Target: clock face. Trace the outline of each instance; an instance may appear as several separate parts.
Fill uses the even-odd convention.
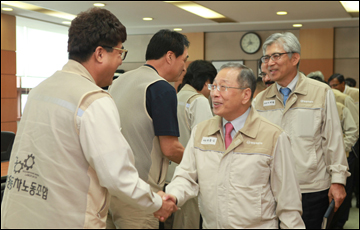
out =
[[[245,53],[252,54],[256,53],[260,48],[261,44],[261,40],[259,36],[256,33],[250,32],[248,33],[247,33],[241,38],[240,43],[241,48]]]

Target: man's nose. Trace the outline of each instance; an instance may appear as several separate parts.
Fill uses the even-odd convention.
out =
[[[215,97],[219,96],[220,92],[216,89],[218,88],[211,90],[210,93],[211,97]]]
[[[269,66],[276,64],[275,63],[275,61],[271,58],[269,58],[269,60],[267,64]]]

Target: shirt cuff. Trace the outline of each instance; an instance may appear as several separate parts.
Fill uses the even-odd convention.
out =
[[[169,194],[170,194],[176,197],[176,205],[179,207],[181,207],[184,203],[181,198],[182,198],[181,195],[182,194],[175,189],[168,189],[168,185],[166,188],[166,193]]]
[[[154,203],[149,209],[149,211],[153,213],[159,210],[162,206],[162,201],[163,203],[161,196],[156,193],[153,192],[154,196]]]
[[[332,173],[331,182],[333,185],[334,183],[343,184],[345,186],[346,186],[346,182],[347,176],[348,178],[351,174],[347,171],[344,173]]]

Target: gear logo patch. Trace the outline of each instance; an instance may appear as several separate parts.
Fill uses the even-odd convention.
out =
[[[30,169],[32,169],[34,164],[35,164],[35,156],[33,154],[29,154],[31,155],[28,155],[27,159],[26,159],[22,162],[23,161],[19,161],[18,157],[16,157],[16,161],[14,165],[14,173],[20,173],[24,168],[27,172]]]
[[[24,160],[24,165],[27,171],[28,170],[31,168],[32,170],[32,168],[35,163],[35,156],[34,158],[33,154],[29,155],[28,154],[28,158]]]
[[[23,168],[23,163],[20,161],[18,161],[18,157],[16,157],[16,161],[14,167],[14,173],[17,174],[15,173],[20,173]]]

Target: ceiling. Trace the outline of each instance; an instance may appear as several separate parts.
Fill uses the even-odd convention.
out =
[[[176,7],[174,5],[160,1],[99,1],[106,4],[104,8],[114,13],[126,27],[129,35],[142,34],[153,34],[162,29],[183,28],[182,33],[203,32],[240,31],[273,30],[282,30],[295,29],[291,26],[296,23],[304,24],[302,29],[319,28],[346,27],[359,27],[359,17],[354,18],[349,15],[338,1],[195,1],[198,3],[222,14],[236,21],[235,23],[218,23],[211,20],[205,19]],[[24,2],[43,7],[47,9],[69,13],[75,15],[92,7],[95,1],[24,1]],[[66,26],[62,23],[63,19],[50,16],[37,12],[14,8],[14,11],[10,12],[1,11],[2,13],[21,16],[40,20]],[[276,11],[287,11],[288,15],[282,16],[276,15]],[[142,17],[153,17],[154,21],[143,21]],[[2,4],[1,7],[8,7]]]

